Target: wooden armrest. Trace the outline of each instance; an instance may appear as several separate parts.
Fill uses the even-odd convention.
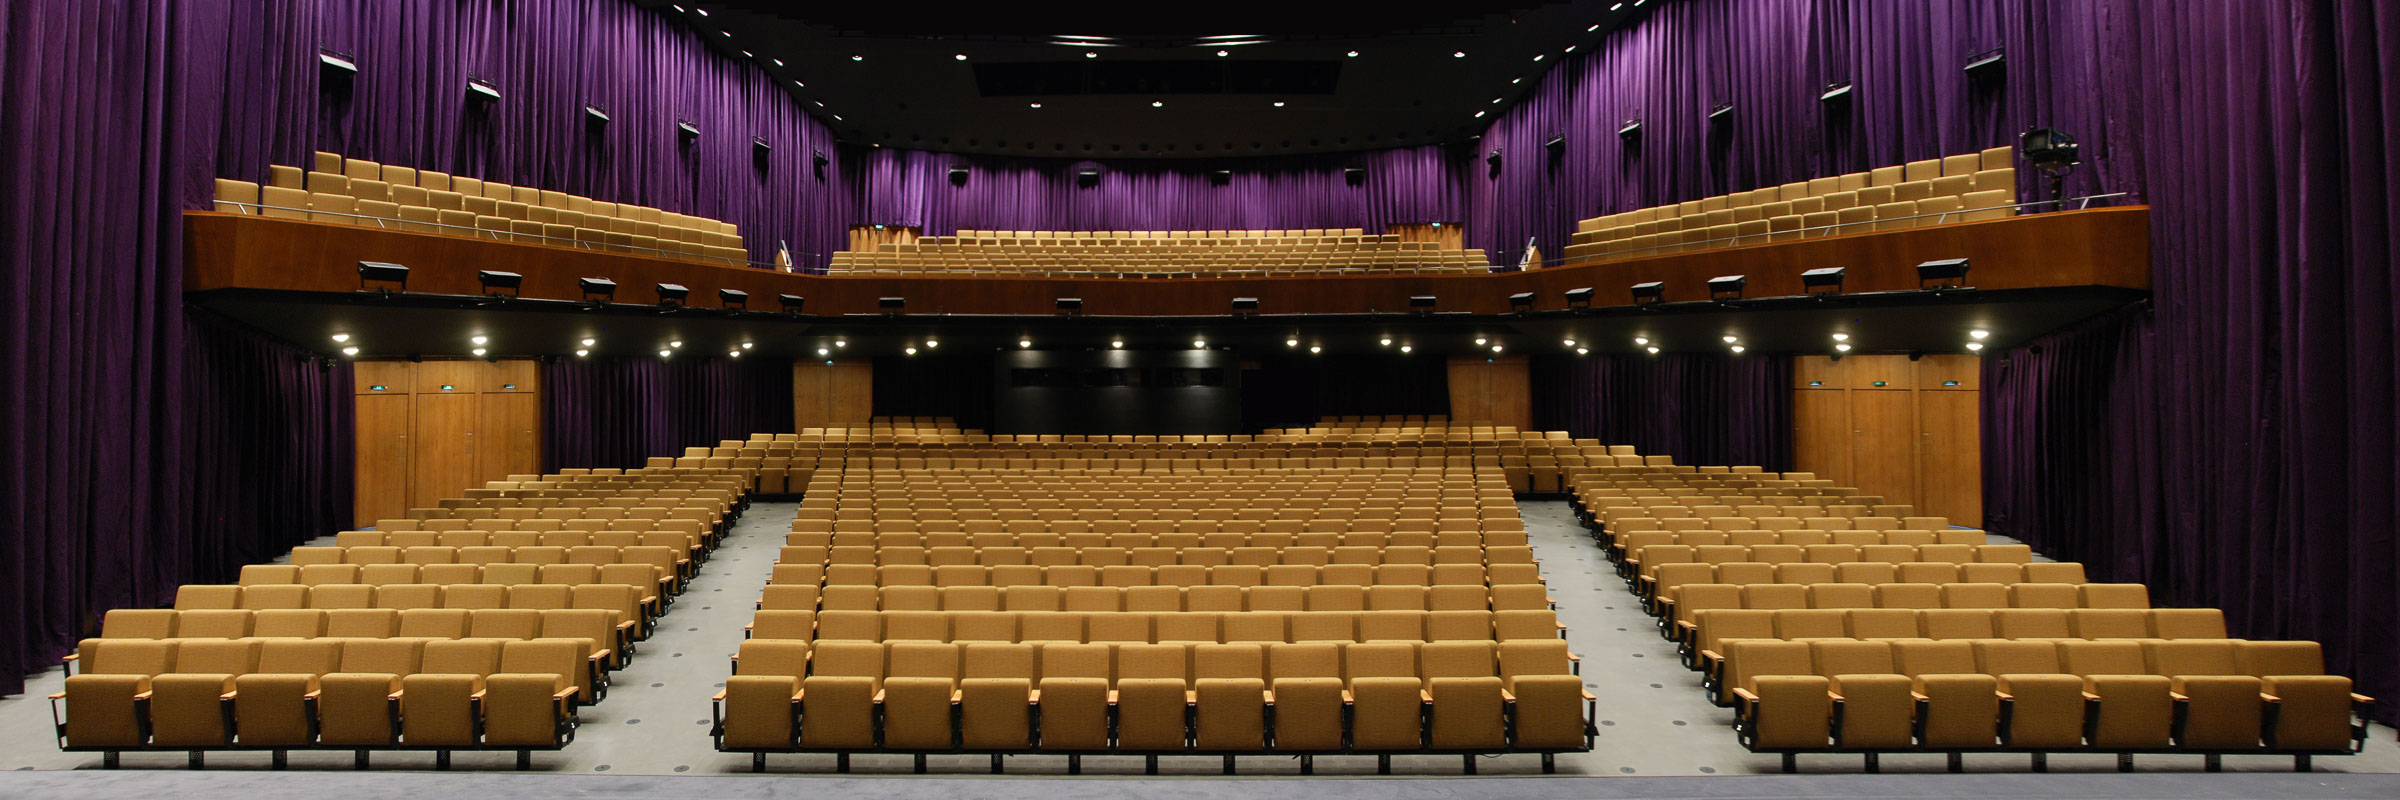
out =
[[[2349,696],[2354,704],[2370,704],[2376,702],[2375,698],[2359,694],[2353,693]]]
[[[2189,702],[2191,698],[2188,696],[2178,692],[2170,692],[2170,699],[2176,702]]]
[[[1736,688],[1732,693],[1739,699],[1745,702],[1751,703],[1755,703],[1759,700],[1758,696],[1746,689]]]
[[[716,702],[723,702],[727,696],[726,690],[720,689],[713,695],[712,700]]]
[[[61,700],[65,698],[66,694],[62,691],[49,695],[48,698],[53,701]]]

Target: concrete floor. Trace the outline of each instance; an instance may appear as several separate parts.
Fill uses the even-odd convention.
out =
[[[1695,675],[1677,664],[1671,644],[1661,639],[1563,501],[1522,502],[1533,544],[1590,689],[1599,699],[1599,736],[1594,752],[1559,757],[1559,773],[1569,776],[1682,776],[1775,774],[1780,760],[1746,753],[1735,743],[1728,711],[1708,705]],[[736,649],[797,504],[760,502],[753,504],[627,669],[618,673],[609,699],[584,711],[576,742],[561,752],[535,754],[535,771],[555,774],[748,775],[748,757],[715,753],[708,737],[709,699],[728,675],[727,656]],[[0,700],[0,770],[78,770],[98,767],[99,755],[57,751],[46,696],[59,688],[63,677],[55,670],[30,680],[27,695]],[[2400,774],[2400,752],[2390,729],[2379,727],[2364,755],[2318,759],[2319,771]],[[1458,757],[1395,758],[1397,775],[1457,776]],[[832,756],[794,755],[770,758],[771,774],[831,773]],[[1539,775],[1536,756],[1481,758],[1478,769],[1486,776]],[[979,755],[930,758],[930,771],[954,777],[983,776],[989,762]],[[1161,772],[1181,776],[1215,776],[1221,764],[1215,757],[1162,758]],[[1083,765],[1088,776],[1139,776],[1141,758],[1089,757]],[[1373,773],[1372,757],[1324,757],[1316,765],[1320,775],[1355,776]],[[1884,757],[1887,773],[1939,773],[1945,766],[1941,755]],[[2052,757],[2053,772],[2113,772],[2114,758],[2096,755]],[[1965,759],[1969,772],[2024,772],[2024,756],[1978,755]],[[1064,774],[1064,757],[1011,757],[1011,775]],[[349,770],[346,753],[294,753],[292,770]],[[1292,776],[1298,773],[1294,758],[1243,758],[1243,775]],[[853,758],[853,769],[868,774],[905,775],[911,760],[903,756]],[[265,769],[264,753],[222,753],[208,758],[212,771]],[[126,754],[126,770],[181,769],[182,754]],[[1855,773],[1861,768],[1855,756],[1803,757],[1803,771]],[[453,763],[460,770],[509,769],[513,758],[506,754],[460,754]],[[397,770],[430,770],[430,754],[377,754],[376,767]],[[2288,758],[2228,757],[2227,771],[2287,771]],[[2143,770],[2198,771],[2200,757],[2142,756]],[[1741,795],[1764,789],[1758,785],[1718,787]],[[1673,793],[1719,793],[1691,783]],[[0,795],[18,795],[0,781]],[[2169,791],[2156,796],[2203,796]]]

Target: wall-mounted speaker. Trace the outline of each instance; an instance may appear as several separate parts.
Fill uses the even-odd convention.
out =
[[[1084,169],[1077,172],[1076,184],[1082,188],[1090,188],[1096,186],[1099,182],[1100,172],[1095,169]]]
[[[1346,181],[1351,185],[1360,185],[1365,181],[1367,174],[1367,170],[1362,167],[1347,167],[1343,170]]]

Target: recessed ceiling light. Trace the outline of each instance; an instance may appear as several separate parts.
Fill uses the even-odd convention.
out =
[[[722,30],[720,32],[722,36],[729,37],[732,35],[730,31]]]
[[[1522,77],[1515,77],[1517,78],[1512,78],[1511,83],[1513,85],[1522,83]]]
[[[679,4],[671,4],[671,7],[675,10],[680,13],[687,10]]]
[[[853,54],[849,59],[855,62],[863,62],[865,56],[857,54]]]
[[[582,349],[580,348],[574,351],[575,355],[579,357],[588,357],[589,353],[589,349]]]
[[[331,340],[337,343],[343,343],[349,341],[351,334],[343,333],[332,334]]]
[[[1655,355],[1660,353],[1660,348],[1654,346],[1646,347],[1646,351],[1650,354]]]
[[[1502,345],[1495,344],[1490,347],[1491,352],[1496,353],[1500,353],[1504,350]]]
[[[341,349],[342,354],[346,356],[356,356],[359,352],[359,348],[355,346],[349,346]]]
[[[754,343],[750,342],[743,342],[740,347],[745,350],[754,348]]]
[[[1834,349],[1839,352],[1847,352],[1851,349],[1851,345],[1844,343],[1839,343],[1834,346]]]
[[[1219,57],[1226,57],[1230,55],[1230,52],[1227,50],[1219,50],[1214,54]]]
[[[1083,55],[1088,59],[1092,59],[1097,58],[1097,52],[1087,52]]]
[[[673,340],[669,342],[669,347],[674,348],[679,348],[683,346],[683,342],[680,340]]]
[[[1402,345],[1399,351],[1405,354],[1413,352],[1413,345]]]
[[[755,58],[753,53],[745,50],[741,53],[746,57]]]
[[[1154,108],[1160,108],[1164,106],[1163,101],[1154,100],[1150,105]]]
[[[1286,102],[1278,100],[1272,103],[1273,107],[1281,108],[1286,106]]]
[[[1990,334],[1989,330],[1977,329],[1969,331],[1969,336],[1974,339],[1980,340],[1988,338]]]
[[[1736,344],[1729,349],[1734,353],[1740,353],[1745,352],[1746,348],[1742,345]]]
[[[953,59],[960,61],[965,61],[968,57],[964,53],[960,54],[955,54]]]
[[[1538,54],[1531,59],[1536,62],[1542,61],[1546,57],[1545,54]]]
[[[1848,333],[1836,332],[1831,335],[1832,339],[1837,342],[1846,341],[1849,337]]]
[[[1595,32],[1601,25],[1597,23],[1595,23],[1586,28],[1587,32]],[[1613,11],[1622,6],[1622,3],[1616,4],[1609,9]]]
[[[1287,347],[1299,347],[1299,340],[1296,338],[1287,338],[1286,343]]]
[[[1984,348],[1985,345],[1981,342],[1969,342],[1966,346],[1969,351],[1979,351]]]
[[[845,348],[847,344],[846,339],[837,339],[834,343],[835,348]]]
[[[1038,102],[1029,103],[1029,107],[1033,109],[1039,109],[1043,107],[1043,104]]]
[[[1390,346],[1393,342],[1392,338],[1386,337],[1380,338],[1380,345],[1385,346]]]
[[[1207,345],[1205,340],[1201,338],[1195,338],[1193,341],[1193,347],[1196,349],[1204,349]]]
[[[917,347],[912,346],[904,348],[904,353],[908,355],[915,355],[918,351]]]
[[[705,17],[709,16],[709,12],[703,7],[695,7],[695,10],[700,16]]]
[[[1121,340],[1112,340],[1110,344],[1113,349],[1120,349],[1124,346],[1124,342]]]
[[[829,354],[829,349],[822,347],[816,349],[817,355],[824,356]]]
[[[1481,118],[1485,116],[1487,112],[1479,110],[1473,116],[1476,118]]]
[[[1355,58],[1360,56],[1360,52],[1356,50],[1351,50],[1346,53],[1346,57]]]
[[[1488,338],[1481,336],[1479,336],[1474,339],[1474,345],[1481,346],[1488,344]]]
[[[1313,354],[1321,353],[1322,347],[1317,345],[1313,345],[1309,347],[1309,352]]]
[[[1588,348],[1580,347],[1576,347],[1575,352],[1579,355],[1585,355],[1589,352]]]
[[[470,351],[472,355],[478,356],[482,356],[486,354],[487,350],[481,347],[477,347]]]
[[[1645,337],[1635,337],[1634,342],[1637,346],[1644,345],[1648,345],[1650,340]]]
[[[833,118],[837,121],[843,121],[844,118],[840,115],[834,113]]]
[[[938,339],[928,338],[925,343],[925,346],[929,348],[936,348],[940,345]]]
[[[1496,104],[1502,102],[1503,98],[1499,97],[1495,97],[1489,102]]]
[[[588,347],[596,345],[596,339],[592,338],[585,338],[580,341],[581,345]]]
[[[1028,339],[1021,339],[1018,343],[1021,348],[1029,348],[1032,346],[1032,342]]]
[[[488,343],[488,337],[484,335],[475,335],[470,337],[471,343],[477,345],[483,345]]]
[[[1738,341],[1738,337],[1731,335],[1726,335],[1721,337],[1723,342],[1730,344],[1734,343]]]
[[[784,62],[779,59],[769,59],[774,65],[779,68],[785,66]]]
[[[1565,53],[1571,53],[1575,51],[1576,47],[1575,45],[1569,45],[1562,51]]]
[[[1467,55],[1462,51],[1456,51],[1452,54],[1454,58],[1463,58]]]
[[[741,350],[737,349],[729,350],[728,354],[730,358],[739,358],[742,354]]]

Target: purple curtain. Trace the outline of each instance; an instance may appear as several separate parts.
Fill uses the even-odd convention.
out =
[[[1350,154],[1227,160],[1088,160],[984,157],[879,148],[856,151],[859,199],[857,216],[860,223],[917,226],[927,235],[949,235],[960,229],[1039,230],[1181,230],[1358,227],[1375,234],[1394,223],[1463,222],[1465,178],[1451,148],[1429,146]],[[970,169],[965,185],[953,184],[947,174],[953,165]],[[1098,169],[1098,184],[1088,188],[1077,185],[1083,169]],[[1353,185],[1343,172],[1349,166],[1367,170],[1361,183]],[[1227,185],[1215,185],[1211,173],[1220,168],[1233,170]]]
[[[2086,164],[2067,182],[2067,194],[2126,191],[2152,208],[2154,312],[2131,312],[1990,357],[1984,395],[1987,506],[1993,529],[2035,541],[2057,556],[2087,558],[2098,578],[2148,582],[2160,604],[2222,606],[2237,635],[2324,641],[2329,668],[2358,678],[2369,695],[2400,691],[2400,542],[2395,541],[2396,340],[2400,339],[2393,270],[2400,94],[2390,42],[2400,38],[2400,11],[2372,0],[2143,0],[1898,2],[1685,0],[1662,4],[1647,18],[1561,66],[1491,127],[1484,144],[1506,150],[1502,169],[1469,180],[1471,242],[1513,249],[1531,234],[1554,256],[1578,218],[2005,144],[2027,127],[2052,126],[2079,136]],[[1960,71],[1971,56],[2004,48],[2006,78],[1977,86]],[[1846,106],[1820,103],[1821,86],[1852,83]],[[1538,142],[1564,132],[1568,152],[1552,162]],[[1629,142],[1613,134],[1628,119],[1642,120],[1642,135]],[[1706,113],[1721,102],[1734,106],[1727,120],[1711,124]]]
[[[184,463],[174,507],[185,509],[186,527],[180,540],[154,543],[153,551],[173,552],[191,566],[191,581],[231,582],[242,565],[268,561],[310,539],[351,524],[355,433],[352,368],[349,361],[322,356],[204,311],[192,309],[185,325],[186,360],[181,397],[186,406]]]
[[[299,4],[209,0],[156,1],[186,17],[177,45],[188,71],[171,77],[187,111],[174,136],[190,167],[180,188],[197,208],[215,176],[263,181],[268,164],[306,165],[313,150],[652,207],[735,223],[753,260],[770,261],[780,240],[797,252],[823,254],[842,248],[849,210],[837,159],[818,176],[811,153],[835,154],[834,135],[757,64],[721,57],[672,11],[611,0],[533,0],[500,4],[459,0],[332,0]],[[349,54],[361,68],[354,77],[329,76],[317,60],[321,49]],[[503,96],[489,104],[468,100],[467,79],[489,80]],[[612,121],[595,125],[585,114],[587,103],[605,109]],[[754,136],[773,145],[763,166],[753,155]],[[687,142],[674,127],[680,119],[701,130]]]
[[[650,456],[681,456],[685,447],[714,446],[726,439],[742,440],[754,433],[793,432],[792,362],[767,359],[685,358],[669,359],[637,358],[558,359],[543,364],[545,469],[642,467]]]
[[[1605,444],[1632,444],[1643,455],[1669,455],[1682,465],[1756,465],[1771,471],[1787,470],[1791,462],[1791,356],[1784,354],[1723,354],[1671,353],[1662,355],[1598,354],[1587,356],[1544,355],[1535,357],[1530,370],[1533,422],[1536,430],[1567,430],[1576,438],[1597,438]]]
[[[1262,353],[1248,359],[1241,374],[1244,429],[1253,431],[1269,427],[1306,426],[1328,416],[1365,415],[1433,415],[1449,413],[1448,363],[1443,356],[1421,354],[1408,357],[1394,352],[1385,357],[1339,357]]]

